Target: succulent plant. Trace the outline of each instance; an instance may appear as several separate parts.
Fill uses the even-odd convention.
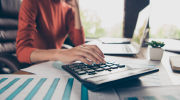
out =
[[[165,45],[164,42],[156,41],[151,40],[153,41],[146,43],[149,45],[153,47],[154,48],[160,48],[164,46]]]

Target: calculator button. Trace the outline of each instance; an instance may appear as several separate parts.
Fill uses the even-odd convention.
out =
[[[114,62],[108,61],[108,64],[114,64]]]
[[[79,68],[76,67],[72,67],[74,68],[71,68],[71,70],[75,70]]]
[[[81,65],[83,66],[79,66],[78,68],[86,68],[88,66],[85,65]]]
[[[74,71],[76,72],[81,71],[83,70],[81,69],[75,69]]]
[[[93,66],[100,66],[102,64],[96,64]]]
[[[66,65],[70,68],[76,67],[76,65]]]
[[[90,69],[92,70],[85,70],[89,73],[94,73],[96,71],[94,70]]]
[[[106,70],[110,69],[110,67],[102,67]]]
[[[92,65],[93,66],[97,64],[93,62]]]
[[[100,67],[106,67],[106,65],[100,65]]]
[[[100,63],[100,65],[105,65],[107,63]]]
[[[97,64],[95,65],[93,66],[95,67],[99,67],[101,66]]]
[[[88,75],[93,75],[97,73],[94,72],[92,73],[88,73]]]
[[[87,67],[92,68],[90,67],[95,67],[91,65],[87,65]]]
[[[105,64],[108,66],[112,66],[114,64]]]
[[[105,69],[101,68],[96,68],[98,69],[94,69],[99,72],[99,71],[103,71]]]
[[[80,64],[76,64],[76,66],[81,67],[79,66],[84,66],[84,64],[82,63],[78,63]]]
[[[119,67],[120,63],[114,63],[114,65],[118,65]]]
[[[119,65],[120,68],[125,67],[125,65]]]
[[[78,71],[77,74],[80,75],[86,74],[86,71]]]
[[[82,68],[82,70],[92,70],[89,68]]]
[[[96,69],[100,67],[95,66],[93,67],[92,68],[92,69]]]
[[[109,66],[113,69],[115,69],[119,67],[116,65],[112,65],[114,66]]]

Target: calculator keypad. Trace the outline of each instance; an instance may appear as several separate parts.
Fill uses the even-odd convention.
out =
[[[121,65],[118,63],[112,62],[108,62],[104,64],[100,63],[102,64],[95,64],[89,65],[82,63],[76,63],[69,65],[65,65],[76,73],[76,74],[81,75],[85,75],[85,74],[89,75],[93,75],[97,74],[101,72],[102,73],[104,71],[109,72],[113,70],[117,70],[116,69],[125,67],[125,65]]]
[[[83,84],[86,84],[88,89],[88,87],[99,87],[103,86],[107,84],[118,84],[124,81],[130,80],[132,79],[136,79],[142,76],[153,73],[158,71],[158,69],[145,68],[141,68],[132,66],[125,65],[121,63],[111,62],[107,62],[104,64],[97,64],[93,63],[92,65],[88,65],[80,62],[75,62],[75,63],[67,65],[63,65],[62,68],[74,77]]]

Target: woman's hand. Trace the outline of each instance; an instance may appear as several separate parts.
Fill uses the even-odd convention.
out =
[[[71,6],[73,8],[78,8],[78,0],[62,0],[62,3],[64,1],[65,2]]]
[[[39,49],[34,50],[31,54],[30,57],[31,62],[34,63],[45,61],[60,61],[66,64],[73,63],[75,61],[80,61],[87,64],[92,64],[92,62],[97,63],[95,64],[100,64],[102,61],[102,63],[106,63],[105,59],[104,61],[104,56],[101,50],[95,45],[82,45],[69,49],[51,49],[47,50]]]
[[[57,52],[54,56],[55,56],[55,60],[58,60],[62,62],[67,64],[70,63],[74,62],[75,61],[80,61],[87,64],[92,64],[92,62],[97,63],[95,64],[106,63],[106,61],[104,59],[104,55],[100,49],[95,45],[81,45],[76,47],[75,47],[71,49],[66,49],[62,50],[62,49]]]

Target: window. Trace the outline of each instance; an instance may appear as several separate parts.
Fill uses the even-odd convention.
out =
[[[180,5],[180,0],[150,0],[150,4],[152,4],[152,7],[150,15],[150,20],[149,24],[150,26],[150,37],[153,38],[167,38],[180,39]]]
[[[79,0],[80,9],[80,13],[81,19],[84,29],[86,38],[91,38],[108,37],[122,37],[123,32],[123,28],[124,6],[124,0]]]

